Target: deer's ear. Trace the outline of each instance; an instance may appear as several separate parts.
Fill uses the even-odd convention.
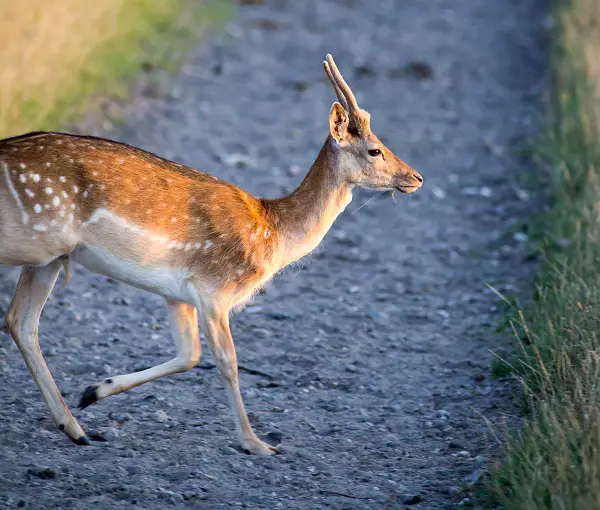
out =
[[[349,121],[348,114],[339,102],[335,102],[332,106],[330,111],[329,118],[330,132],[332,136],[337,142],[341,142],[346,138]]]

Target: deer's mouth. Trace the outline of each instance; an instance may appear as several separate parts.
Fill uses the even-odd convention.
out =
[[[397,186],[394,188],[402,193],[406,193],[407,194],[415,192],[420,186],[414,186],[407,185],[403,186]]]

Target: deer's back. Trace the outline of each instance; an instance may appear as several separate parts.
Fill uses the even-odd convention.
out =
[[[74,250],[94,250],[140,266],[173,267],[188,269],[195,274],[231,278],[231,272],[243,274],[254,271],[272,254],[275,240],[261,201],[235,186],[210,175],[164,159],[135,147],[103,139],[55,133],[33,133],[0,141],[0,162],[3,178],[0,182],[0,232],[7,236],[0,249],[0,264],[20,263],[27,249],[29,264],[41,264]]]

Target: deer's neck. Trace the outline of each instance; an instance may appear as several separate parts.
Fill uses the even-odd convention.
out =
[[[302,257],[312,251],[321,241],[337,217],[352,200],[352,186],[345,183],[340,179],[339,164],[338,158],[331,147],[332,139],[328,138],[322,148],[316,160],[303,181],[290,195],[279,199],[265,201],[274,224],[277,228],[283,264],[286,265]]]

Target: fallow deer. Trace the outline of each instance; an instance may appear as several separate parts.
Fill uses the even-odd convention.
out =
[[[270,455],[277,450],[259,439],[249,424],[239,387],[236,354],[229,326],[230,310],[243,304],[279,270],[309,253],[319,244],[338,215],[350,204],[354,186],[411,193],[422,185],[422,177],[385,147],[370,129],[370,115],[358,106],[355,96],[328,54],[323,66],[340,102],[333,103],[329,115],[330,131],[314,164],[298,188],[287,196],[277,199],[259,199],[230,183],[131,146],[105,139],[50,132],[31,133],[0,141],[0,265],[24,266],[6,317],[7,326],[47,404],[57,426],[78,446],[91,443],[66,405],[39,349],[38,325],[41,312],[63,266],[67,272],[72,260],[93,271],[162,296],[167,300],[170,326],[177,348],[176,357],[153,368],[108,378],[86,388],[79,404],[83,408],[99,400],[166,375],[191,370],[201,356],[198,319],[228,393],[242,447],[253,454]]]

